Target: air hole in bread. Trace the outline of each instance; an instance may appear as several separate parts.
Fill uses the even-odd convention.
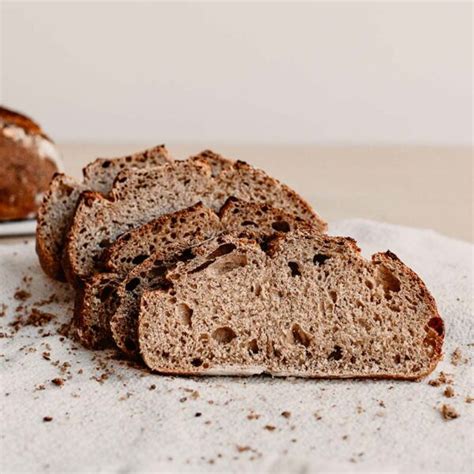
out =
[[[254,338],[248,342],[248,348],[250,353],[253,354],[257,354],[259,351],[257,340]]]
[[[211,335],[213,339],[214,339],[218,342],[224,344],[230,343],[233,339],[237,337],[236,333],[229,327],[220,327],[213,331],[212,335]]]
[[[181,253],[177,258],[177,260],[185,262],[191,260],[196,257],[195,256],[193,253],[191,248],[188,248],[181,252]]]
[[[140,264],[141,263],[149,257],[149,255],[145,254],[142,254],[138,255],[132,259],[132,263],[136,265]]]
[[[374,286],[372,282],[373,281],[367,280],[366,279],[365,284],[368,287],[366,288],[373,289],[374,287]],[[372,302],[372,299],[371,300]]]
[[[126,284],[125,288],[126,290],[131,292],[132,291],[139,285],[141,280],[140,279],[140,278],[135,277],[137,278],[133,278]]]
[[[136,350],[136,346],[135,342],[131,339],[130,338],[126,338],[125,342],[125,346],[130,352],[134,352]]]
[[[209,255],[207,257],[209,260],[217,258],[228,254],[232,252],[236,249],[236,245],[232,243],[227,243],[222,245],[221,245]]]
[[[291,270],[291,275],[292,277],[301,276],[301,274],[298,263],[296,262],[291,261],[287,263]]]
[[[285,221],[276,221],[271,224],[273,229],[280,232],[284,232],[286,233],[290,231],[291,230],[290,227],[289,223]]]
[[[204,270],[212,264],[216,260],[210,260],[206,262],[205,262],[187,273],[191,274],[197,273]]]
[[[293,336],[294,343],[303,345],[304,347],[308,347],[310,344],[312,339],[311,335],[304,331],[298,323],[294,323],[291,329],[292,336]]]
[[[323,265],[330,257],[326,255],[322,254],[315,254],[313,258],[313,263],[316,265]]]
[[[203,360],[200,358],[194,358],[191,360],[191,364],[195,367],[199,367],[203,364]]]
[[[149,270],[148,275],[149,278],[155,278],[163,276],[166,272],[167,271],[167,267],[163,265],[164,266],[155,266]]]
[[[104,161],[102,164],[102,168],[108,168],[111,164],[111,162],[107,160],[108,161]]]
[[[257,283],[253,286],[252,290],[258,298],[261,295],[262,289],[261,285]]]
[[[110,240],[106,238],[102,240],[99,243],[99,247],[104,248],[109,246],[110,244]]]
[[[378,266],[376,273],[376,281],[378,285],[382,286],[383,289],[386,295],[388,295],[390,291],[393,292],[399,292],[401,288],[400,282],[398,278],[396,278],[390,270],[384,266]]]
[[[255,222],[246,220],[241,223],[242,226],[247,227],[253,227],[257,228],[258,226]]]
[[[335,345],[333,350],[328,356],[328,360],[330,361],[334,360],[337,361],[343,358],[342,348],[338,345]]]
[[[184,303],[180,303],[175,307],[175,311],[177,315],[182,323],[183,324],[189,327],[192,327],[192,319],[193,309],[188,306],[188,305]]]
[[[110,297],[114,289],[114,287],[110,285],[106,285],[100,292],[99,297],[99,299],[103,302],[108,298]]]
[[[219,276],[223,275],[237,268],[245,267],[248,263],[246,255],[231,255],[225,259],[219,260],[209,269],[215,274]]]
[[[337,300],[337,292],[333,290],[330,290],[329,293],[329,295],[331,299],[335,304]]]
[[[442,319],[438,317],[433,317],[435,318],[431,318],[428,322],[428,327],[432,328],[439,336],[443,336],[444,334],[444,324]]]

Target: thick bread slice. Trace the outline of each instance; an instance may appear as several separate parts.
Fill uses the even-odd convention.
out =
[[[297,231],[278,236],[264,250],[254,242],[227,236],[216,238],[194,249],[195,259],[178,264],[164,275],[168,285],[159,290],[146,291],[142,296],[139,317],[139,346],[142,357],[149,368],[162,373],[246,375],[264,373],[280,376],[347,378],[354,377],[417,379],[431,373],[440,358],[444,334],[444,326],[432,297],[419,277],[390,252],[375,254],[370,262],[361,257],[360,251],[352,239],[327,236],[302,227]]]
[[[131,356],[138,356],[138,345],[137,322],[140,298],[143,291],[153,288],[167,287],[168,283],[164,276],[168,268],[180,261],[184,261],[193,258],[193,246],[201,243],[205,239],[189,237],[177,240],[175,247],[170,249],[162,245],[151,257],[135,267],[117,287],[116,292],[119,301],[110,319],[110,328],[116,344],[121,350]],[[240,236],[253,237],[257,238],[262,242],[269,237],[279,232],[288,232],[306,223],[301,218],[285,213],[279,209],[264,205],[244,202],[233,198],[228,200],[219,213],[220,219],[210,227],[207,236],[209,238],[223,232],[234,232]],[[185,229],[180,232],[186,233]]]
[[[108,193],[117,174],[125,168],[146,168],[161,165],[172,160],[164,146],[161,145],[148,150],[124,157],[109,159],[98,158],[83,169],[83,183],[63,174],[56,174],[51,182],[38,213],[38,220],[36,234],[36,247],[41,265],[46,274],[55,279],[64,279],[61,263],[62,251],[66,234],[71,222],[80,195],[83,191],[90,190],[103,193]]]
[[[106,250],[107,257],[105,264],[110,273],[98,274],[85,281],[84,288],[76,302],[74,324],[78,338],[86,347],[99,348],[108,345],[111,339],[110,325],[112,325],[115,339],[120,348],[130,355],[136,355],[137,342],[136,337],[136,320],[139,296],[143,290],[151,285],[160,283],[163,268],[189,256],[191,247],[228,229],[238,229],[241,234],[252,235],[257,232],[268,234],[280,231],[287,232],[304,220],[266,205],[251,204],[232,197],[227,200],[217,216],[215,212],[199,203],[184,210],[163,216],[123,235]],[[115,321],[108,325],[113,314]],[[134,282],[138,276],[140,280],[136,286]],[[117,299],[121,303],[117,309]]]
[[[118,175],[108,198],[98,194],[83,193],[77,208],[72,225],[69,230],[65,252],[65,270],[68,280],[74,284],[78,284],[93,273],[103,250],[120,235],[161,215],[188,207],[199,201],[213,209],[219,209],[229,196],[235,196],[244,200],[271,204],[303,218],[310,219],[323,230],[326,224],[320,219],[306,202],[294,192],[263,172],[241,162],[231,162],[209,152],[205,152],[197,157],[148,170],[140,170],[133,173],[125,171]]]
[[[79,295],[76,300],[75,305],[73,324],[75,335],[82,344],[90,348],[101,348],[111,345],[112,341],[110,326],[110,318],[115,311],[119,301],[117,294],[117,289],[128,272],[135,267],[143,267],[143,260],[152,254],[151,265],[146,267],[148,272],[147,278],[152,280],[156,273],[160,273],[165,259],[170,259],[184,249],[203,241],[219,232],[221,228],[220,220],[215,212],[199,203],[187,209],[164,215],[154,221],[124,235],[116,246],[119,253],[113,267],[116,271],[104,273],[98,273],[89,278],[78,291]],[[157,263],[161,257],[162,264]],[[150,236],[151,229],[154,233]]]

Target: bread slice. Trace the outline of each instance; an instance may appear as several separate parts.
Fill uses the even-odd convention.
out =
[[[184,210],[163,216],[123,235],[106,250],[105,265],[109,272],[95,275],[85,282],[84,289],[76,302],[75,319],[76,334],[83,345],[93,348],[99,348],[109,345],[111,338],[111,325],[116,343],[123,351],[132,356],[137,355],[136,320],[139,298],[143,290],[155,284],[160,284],[162,273],[167,266],[190,256],[192,247],[226,230],[232,229],[246,235],[268,235],[279,231],[288,232],[304,220],[267,205],[249,203],[230,197],[218,214],[199,203]],[[135,285],[137,277],[139,282]]]
[[[80,196],[83,191],[90,190],[105,194],[109,192],[115,178],[119,172],[127,168],[137,169],[157,166],[172,161],[165,147],[161,145],[132,155],[118,158],[108,159],[100,158],[91,163],[83,169],[83,181],[80,182],[64,174],[56,174],[51,182],[38,213],[36,236],[36,249],[42,267],[46,274],[55,279],[64,279],[61,263],[62,252],[65,238]]]
[[[124,235],[115,243],[112,262],[107,273],[97,273],[84,282],[83,288],[79,288],[75,304],[73,324],[76,337],[84,346],[95,349],[110,346],[113,342],[109,322],[117,307],[119,300],[117,293],[118,288],[129,271],[136,267],[141,268],[146,267],[148,272],[147,278],[151,281],[157,270],[152,266],[160,258],[163,263],[190,246],[195,245],[216,234],[221,228],[220,220],[215,212],[199,203],[187,209],[164,215],[153,221]],[[152,255],[151,265],[144,265],[143,261]]]
[[[163,276],[167,284],[156,290],[145,291],[141,299],[138,330],[140,352],[148,368],[162,373],[204,375],[210,374],[243,375],[266,373],[278,376],[288,376],[341,378],[360,377],[406,379],[418,379],[430,373],[440,359],[445,327],[433,299],[421,279],[391,252],[375,254],[370,261],[363,259],[353,239],[327,236],[302,227],[295,231],[276,237],[264,250],[256,242],[229,236],[220,236],[194,249],[195,258],[178,264]]]
[[[122,234],[159,216],[188,207],[199,201],[206,206],[218,210],[229,196],[235,196],[244,200],[271,204],[303,218],[312,219],[319,228],[324,229],[326,225],[304,200],[293,191],[264,173],[242,162],[233,162],[210,152],[205,152],[198,156],[184,161],[179,161],[149,170],[140,170],[135,172],[125,171],[119,174],[108,198],[96,193],[83,193],[74,216],[73,222],[69,230],[65,252],[64,270],[69,281],[76,285],[91,275],[97,267],[102,251]]]
[[[138,356],[137,318],[138,314],[140,297],[144,291],[153,288],[167,287],[168,282],[164,277],[166,271],[180,261],[186,261],[193,258],[193,246],[202,243],[203,238],[182,238],[171,250],[164,245],[149,258],[135,267],[117,287],[116,292],[119,302],[110,319],[110,328],[116,345],[123,351],[131,356]],[[258,238],[263,243],[268,237],[280,232],[287,232],[304,222],[301,218],[285,213],[279,209],[264,205],[245,202],[232,198],[220,210],[218,223],[212,223],[206,237],[211,237],[223,232],[234,232],[241,236]],[[186,228],[181,231],[187,233]]]

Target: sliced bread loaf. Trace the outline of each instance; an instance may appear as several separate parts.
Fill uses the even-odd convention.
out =
[[[113,325],[114,338],[118,346],[130,355],[136,355],[137,342],[136,335],[136,320],[139,298],[143,290],[161,282],[163,269],[177,261],[188,258],[191,254],[190,248],[226,230],[237,229],[239,234],[254,235],[259,232],[263,235],[280,231],[287,232],[304,220],[266,205],[252,204],[230,197],[217,214],[199,203],[184,210],[163,216],[123,235],[106,250],[105,266],[110,272],[92,276],[85,283],[81,295],[76,301],[74,324],[78,338],[87,347],[98,348],[109,344],[111,337],[110,329]],[[113,321],[108,324],[113,314]]]
[[[166,271],[178,262],[194,258],[193,247],[205,240],[201,238],[193,238],[191,233],[191,237],[178,240],[173,248],[161,247],[149,258],[134,268],[117,286],[116,292],[119,302],[110,319],[110,328],[115,342],[120,349],[132,357],[138,355],[137,319],[140,299],[143,292],[151,288],[166,288],[169,283],[165,276]],[[213,222],[207,231],[207,238],[222,232],[233,232],[240,236],[254,237],[263,243],[268,237],[280,232],[288,232],[305,222],[300,218],[286,213],[270,206],[245,202],[233,198],[228,200],[221,210],[218,222]],[[226,250],[225,246],[219,249],[220,254],[224,254]]]
[[[73,324],[75,335],[84,346],[91,348],[100,348],[110,345],[112,340],[110,326],[110,318],[115,311],[119,301],[117,290],[125,277],[134,267],[142,268],[137,274],[143,273],[145,267],[148,275],[143,275],[141,279],[152,282],[160,271],[157,267],[161,267],[184,249],[197,244],[216,234],[221,228],[220,220],[215,212],[199,203],[187,209],[164,215],[157,219],[122,236],[114,245],[113,259],[110,263],[109,267],[112,271],[96,274],[89,278],[78,290],[78,295],[76,299]],[[148,265],[143,265],[144,261],[151,260]],[[147,258],[153,254],[153,259]],[[129,288],[134,285],[133,280]]]
[[[230,162],[209,151],[186,161],[179,161],[148,170],[124,171],[118,175],[108,198],[96,193],[83,193],[74,216],[73,222],[69,230],[65,250],[64,270],[69,281],[78,285],[96,270],[102,251],[125,232],[162,215],[188,207],[199,201],[212,209],[218,210],[229,196],[235,196],[244,200],[271,204],[303,218],[311,219],[320,229],[324,229],[326,225],[304,200],[293,191],[261,171],[241,162]]]
[[[353,239],[332,237],[316,233],[309,228],[301,227],[294,232],[279,235],[263,249],[253,241],[227,236],[220,236],[193,249],[194,259],[178,263],[163,276],[167,284],[160,289],[145,291],[141,299],[138,330],[140,352],[147,366],[154,371],[173,374],[211,374],[244,375],[266,373],[278,376],[328,377],[335,378],[362,377],[408,379],[417,379],[431,373],[440,358],[444,334],[444,327],[434,300],[419,277],[390,252],[375,254],[370,262],[362,258]]]
[[[171,161],[167,151],[164,146],[158,146],[145,151],[124,157],[109,159],[98,159],[88,165],[83,171],[83,181],[79,182],[72,178],[63,174],[56,174],[51,182],[38,213],[38,220],[36,234],[36,247],[41,265],[46,274],[55,279],[64,279],[61,264],[61,259],[65,236],[71,222],[80,195],[83,191],[90,190],[102,193],[109,193],[116,175],[124,169],[129,168],[137,169],[157,166]]]

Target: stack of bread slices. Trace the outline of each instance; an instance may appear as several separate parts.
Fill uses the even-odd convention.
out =
[[[68,281],[76,290],[73,332],[82,344],[94,350],[114,345],[131,357],[141,359],[150,369],[159,373],[245,375],[265,373],[277,376],[327,377],[338,378],[356,377],[418,379],[432,372],[441,356],[445,329],[434,300],[420,278],[389,251],[374,255],[370,261],[363,259],[354,239],[326,235],[326,223],[295,191],[245,162],[228,160],[208,150],[182,161],[173,160],[163,145],[126,157],[95,160],[84,169],[82,183],[60,173],[54,176],[39,212],[36,240],[41,267],[51,278]]]

